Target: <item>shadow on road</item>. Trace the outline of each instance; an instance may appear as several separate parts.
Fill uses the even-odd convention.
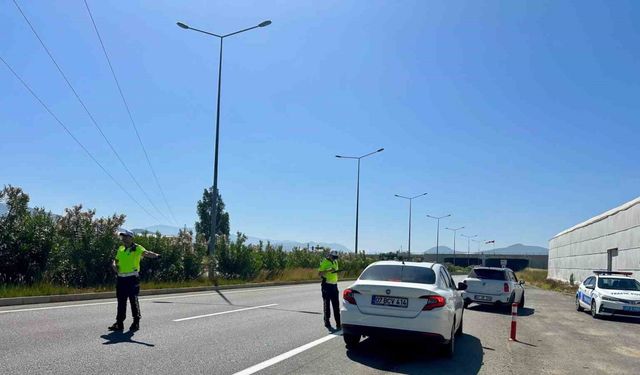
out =
[[[619,322],[623,323],[640,324],[640,318],[631,317],[623,316],[617,316],[613,315],[615,316],[600,316],[599,319],[607,321]]]
[[[438,351],[438,345],[427,343],[401,343],[369,338],[363,341],[354,349],[346,351],[349,359],[378,370],[404,374],[477,374],[482,366],[484,353],[481,342],[477,337],[466,334],[456,340],[455,354],[452,359],[442,358]]]
[[[497,314],[504,315],[511,315],[511,307],[500,306],[484,305],[473,304],[466,308],[467,310]],[[535,309],[526,307],[518,308],[518,316],[530,316],[535,313]]]
[[[131,338],[134,336],[134,332],[129,331],[125,332],[119,332],[115,331],[117,332],[112,332],[108,334],[102,335],[100,337],[106,340],[102,345],[108,345],[122,343],[131,343],[143,345],[150,347],[154,347],[156,345],[152,344],[134,340]]]

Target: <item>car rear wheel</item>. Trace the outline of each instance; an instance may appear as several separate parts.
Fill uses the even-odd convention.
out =
[[[343,334],[343,338],[347,348],[349,349],[353,349],[354,348],[359,344],[361,337],[360,335],[350,334]]]
[[[580,300],[578,296],[576,296],[576,310],[580,312],[582,312],[584,309],[583,308],[580,304]]]
[[[596,304],[595,300],[592,300],[591,307],[591,314],[594,319],[598,319],[599,317],[598,312],[597,314]]]
[[[448,343],[442,345],[441,350],[442,355],[447,358],[452,358],[454,354],[455,344],[455,320],[454,323],[451,329],[451,335],[450,339]]]

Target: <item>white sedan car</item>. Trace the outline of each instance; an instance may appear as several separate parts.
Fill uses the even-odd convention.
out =
[[[631,277],[631,272],[599,271],[594,271],[594,275],[586,278],[580,285],[576,295],[576,310],[581,311],[584,309],[590,310],[591,314],[595,319],[601,316],[623,316],[640,317],[640,282]]]
[[[343,291],[343,305],[341,311],[343,337],[348,349],[358,344],[362,336],[391,338],[396,337],[406,338],[413,337],[429,339],[442,345],[443,354],[450,357],[454,354],[455,336],[462,334],[463,320],[463,301],[459,290],[467,287],[461,282],[457,287],[446,268],[442,264],[393,261],[379,261],[368,266],[353,285]]]

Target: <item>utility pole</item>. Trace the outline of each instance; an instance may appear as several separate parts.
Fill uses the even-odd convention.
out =
[[[463,225],[462,227],[456,228],[452,228],[446,227],[445,229],[449,230],[453,232],[453,241],[454,259],[454,267],[456,264],[456,235],[457,231],[465,228]]]

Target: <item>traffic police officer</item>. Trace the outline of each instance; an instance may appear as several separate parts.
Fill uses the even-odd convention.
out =
[[[147,250],[143,247],[133,242],[133,232],[123,229],[118,233],[123,243],[118,249],[112,264],[113,269],[118,274],[116,287],[117,305],[117,311],[116,322],[111,326],[107,328],[112,331],[122,331],[124,328],[123,323],[126,317],[127,298],[130,302],[133,321],[129,331],[135,331],[139,330],[139,322],[141,318],[140,309],[138,301],[139,287],[139,274],[141,257],[154,258],[161,257],[156,253]]]
[[[324,319],[325,327],[331,329],[330,321],[331,313],[330,307],[332,307],[337,329],[341,329],[339,306],[338,277],[337,272],[339,271],[338,262],[338,253],[334,250],[329,253],[326,258],[321,261],[319,269],[318,268],[319,274],[322,278],[321,288],[324,307]]]

